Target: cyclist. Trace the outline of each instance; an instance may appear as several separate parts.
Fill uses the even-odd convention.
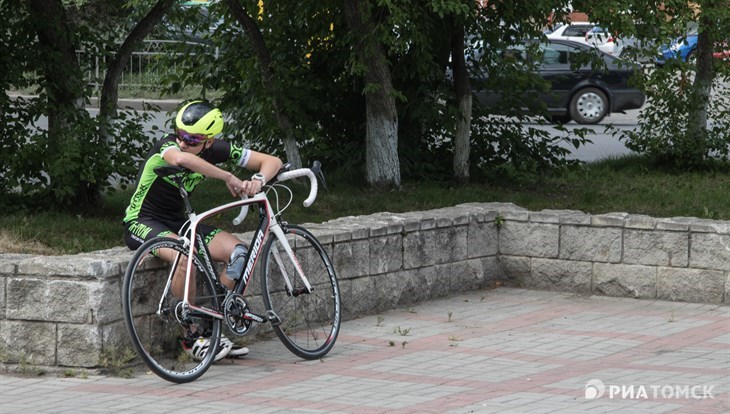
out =
[[[261,191],[263,185],[277,174],[283,165],[277,157],[248,149],[215,137],[223,130],[224,122],[221,111],[203,99],[184,102],[178,110],[175,120],[175,133],[168,135],[156,142],[141,165],[135,189],[124,218],[125,242],[130,249],[134,250],[147,240],[157,236],[178,237],[178,233],[187,220],[182,199],[176,184],[158,176],[154,171],[156,167],[171,165],[185,168],[184,187],[191,194],[197,184],[206,177],[215,178],[224,181],[232,196],[253,195]],[[247,248],[237,237],[228,232],[201,224],[198,228],[214,260],[228,263],[226,274],[221,276],[220,281],[226,288],[232,289],[241,271]],[[181,340],[182,348],[195,359],[203,359],[209,349],[210,333],[197,331],[204,329],[191,326]],[[215,358],[216,362],[226,356],[236,357],[248,354],[248,349],[237,345],[221,334],[220,346]],[[259,171],[247,180],[243,180],[215,165],[231,160],[250,170]],[[171,289],[175,297],[182,299],[185,281],[185,269],[181,266],[173,278]],[[161,249],[156,255],[160,258],[170,262],[174,260],[174,251]],[[189,297],[195,297],[192,290]]]

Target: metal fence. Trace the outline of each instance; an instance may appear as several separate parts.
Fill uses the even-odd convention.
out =
[[[125,66],[119,82],[119,87],[151,87],[158,86],[163,77],[175,71],[179,63],[176,59],[170,59],[165,62],[171,62],[167,66],[160,64],[162,56],[192,56],[202,53],[217,57],[218,49],[204,43],[176,40],[144,40],[140,49],[133,52]],[[81,66],[85,73],[88,85],[98,90],[103,82],[110,56],[98,51],[77,50],[77,56]]]

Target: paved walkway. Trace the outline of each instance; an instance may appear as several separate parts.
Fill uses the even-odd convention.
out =
[[[52,375],[36,378],[0,376],[0,413],[9,413],[364,413],[571,413],[598,412],[657,413],[730,413],[730,307],[723,306],[585,296],[502,288],[455,296],[344,323],[337,344],[328,357],[320,361],[303,361],[293,356],[277,341],[253,343],[248,359],[227,360],[215,365],[200,379],[190,384],[173,385],[151,374],[141,374],[132,379],[97,376],[85,378],[58,378]]]

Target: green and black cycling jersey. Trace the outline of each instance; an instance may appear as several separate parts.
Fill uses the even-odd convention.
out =
[[[174,135],[169,135],[155,143],[149,152],[140,169],[135,190],[123,220],[126,225],[141,218],[149,218],[176,221],[186,219],[184,213],[184,204],[177,186],[171,179],[158,176],[154,171],[155,168],[168,165],[163,156],[166,151],[181,151]],[[215,140],[209,148],[203,150],[198,156],[210,163],[215,165],[228,161],[232,161],[243,167],[247,164],[250,154],[250,150],[222,140]],[[206,177],[202,174],[194,172],[187,172],[184,176],[183,183],[186,191],[191,194],[199,183]]]

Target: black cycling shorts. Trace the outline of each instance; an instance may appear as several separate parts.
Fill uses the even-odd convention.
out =
[[[170,221],[157,219],[146,217],[141,217],[123,224],[125,228],[124,239],[126,244],[130,249],[135,250],[141,246],[146,241],[158,236],[163,236],[171,234],[179,234],[181,227],[186,224],[187,220],[183,219]],[[198,226],[198,234],[202,236],[206,245],[209,245],[214,236],[218,234],[221,230],[201,223]]]

